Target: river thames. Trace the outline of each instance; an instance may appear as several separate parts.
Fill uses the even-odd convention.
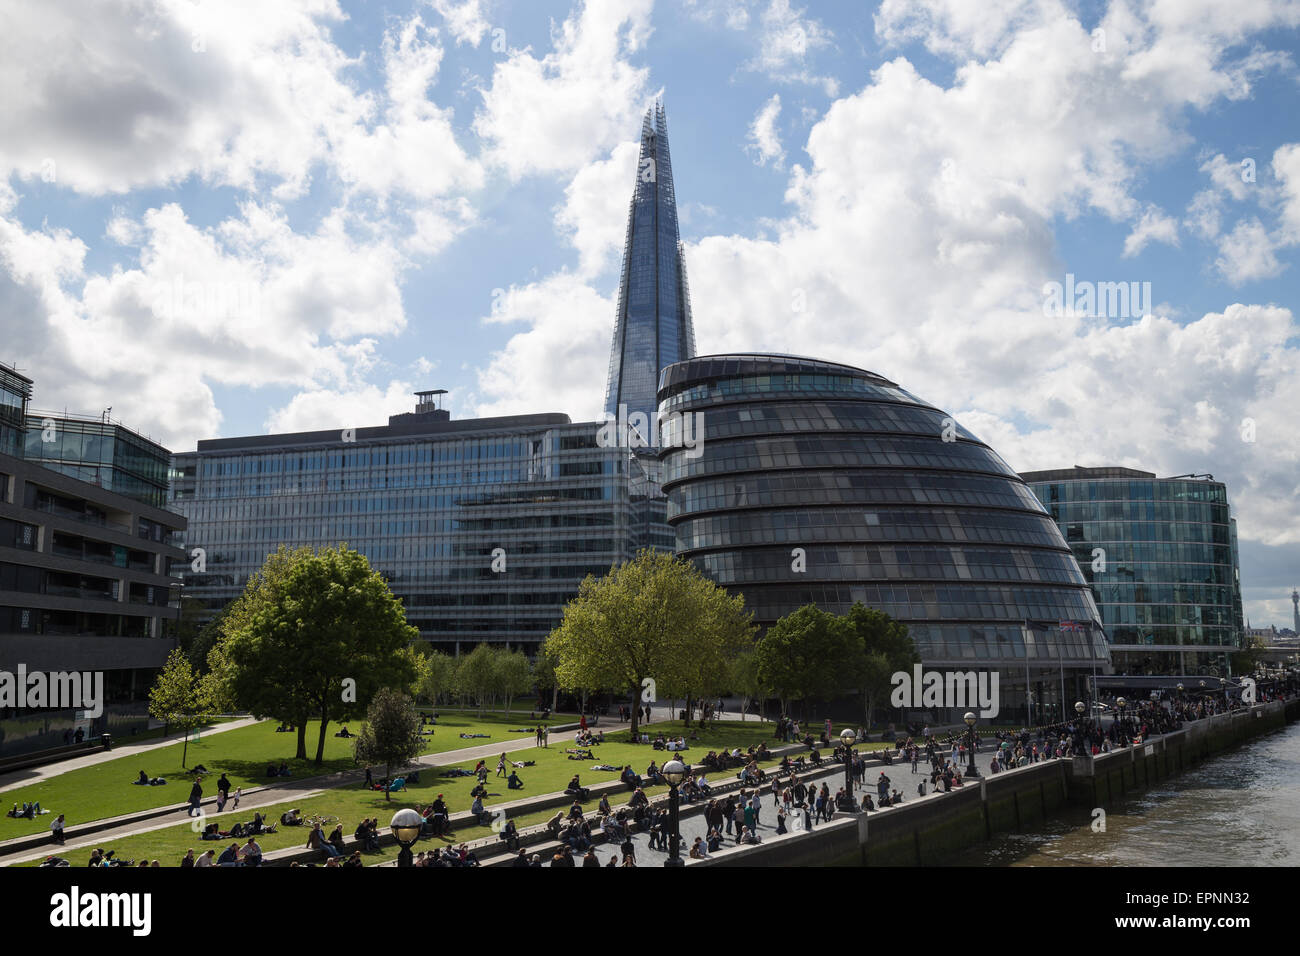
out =
[[[1300,724],[1295,724],[1217,756],[1152,788],[1115,803],[1106,811],[1103,832],[1088,812],[1074,811],[1025,832],[1005,834],[953,856],[950,864],[969,866],[1085,866],[1108,867],[1172,866],[1195,867],[1300,865]]]

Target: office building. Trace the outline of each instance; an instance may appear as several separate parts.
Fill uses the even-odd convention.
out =
[[[1021,475],[1057,523],[1089,583],[1108,635],[1117,674],[1228,674],[1229,656],[1241,648],[1244,631],[1235,527],[1224,484],[1205,474],[1158,479],[1154,473],[1119,467],[1075,468],[1028,472]]]

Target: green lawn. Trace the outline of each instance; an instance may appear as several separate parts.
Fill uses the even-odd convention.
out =
[[[486,806],[563,790],[576,771],[585,787],[619,778],[617,772],[591,772],[593,763],[630,764],[641,774],[653,758],[661,767],[668,754],[645,745],[627,744],[627,732],[607,733],[607,743],[595,748],[595,761],[568,761],[563,750],[572,746],[572,734],[552,735],[550,748],[525,747],[507,751],[510,759],[535,761],[537,765],[518,771],[526,787],[521,791],[508,791],[504,779],[495,776],[496,756],[488,758],[489,774]],[[407,806],[424,807],[441,793],[453,814],[468,810],[472,802],[469,793],[475,784],[474,777],[439,778],[437,768],[424,768],[419,782],[386,802],[382,793],[365,791],[356,786],[335,788],[313,797],[258,809],[270,819],[277,820],[282,812],[296,806],[305,814],[322,813],[339,817],[349,838],[362,817],[378,817],[383,830],[397,809]],[[125,859],[158,859],[163,866],[176,866],[187,849],[221,851],[229,843],[200,841],[188,823],[100,845]],[[762,740],[772,746],[772,725],[751,721],[716,724],[704,732],[685,730],[680,723],[664,724],[665,733],[700,734],[683,756],[696,764],[709,750],[739,746],[743,749]],[[258,839],[264,851],[305,845],[308,834],[304,829],[284,830]],[[464,826],[449,839],[419,843],[415,851],[492,836],[490,826]],[[520,829],[547,821],[555,812],[555,808],[512,816]],[[233,822],[252,820],[253,810],[240,810],[213,817],[226,830]],[[369,866],[396,858],[396,846],[365,856]],[[60,853],[75,865],[84,864],[89,848]],[[733,770],[711,776],[717,784],[737,773]],[[626,791],[610,798],[614,806],[626,801]],[[468,761],[453,765],[472,771],[477,761]],[[666,791],[666,787],[646,789],[650,795]],[[866,749],[877,749],[882,744],[868,744]]]
[[[37,801],[53,814],[64,813],[70,825],[173,804],[186,804],[193,776],[181,767],[182,743],[177,744],[75,770],[1,793],[6,810],[15,803]],[[353,768],[353,739],[334,737],[335,724],[327,732],[323,767],[314,765],[318,722],[307,725],[307,760],[294,760],[297,733],[275,733],[275,721],[264,721],[252,726],[202,736],[200,742],[190,741],[186,763],[189,768],[201,763],[211,772],[204,780],[205,798],[215,795],[217,777],[226,772],[234,790],[278,782],[264,775],[269,762],[287,761],[295,780]],[[508,731],[533,726],[526,713],[487,714],[481,719],[469,712],[439,709],[439,723],[423,752],[436,753],[490,743],[491,739],[461,739],[459,733],[485,733],[496,739],[526,737]],[[48,829],[52,814],[33,820],[0,817],[0,841]],[[167,786],[145,787],[132,784],[140,771],[169,780]],[[551,724],[569,721],[565,715],[555,715]],[[360,729],[359,723],[348,728],[355,733]]]

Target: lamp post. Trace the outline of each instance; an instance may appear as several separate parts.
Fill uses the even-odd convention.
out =
[[[668,857],[663,864],[667,867],[683,866],[686,864],[679,854],[680,837],[679,832],[679,803],[678,788],[685,778],[687,773],[686,767],[677,757],[662,766],[661,773],[669,785],[670,837]]]
[[[411,848],[420,835],[423,819],[418,812],[410,808],[404,808],[395,813],[390,824],[391,831],[401,847],[397,863],[398,867],[413,867],[413,859]]]
[[[968,766],[964,775],[968,778],[975,778],[979,776],[975,760],[975,750],[976,738],[975,729],[976,717],[973,712],[966,712],[963,718],[968,727]]]
[[[1221,689],[1224,695],[1225,711],[1230,709],[1230,701],[1227,687],[1228,683],[1226,678],[1221,677],[1220,680]]]
[[[1077,733],[1077,737],[1080,743],[1085,745],[1086,750],[1084,715],[1086,708],[1082,701],[1076,701],[1074,708],[1080,723]]]
[[[844,750],[846,792],[850,798],[850,803],[854,791],[852,769],[852,748],[856,741],[856,733],[850,728],[845,728],[840,735]]]
[[[1127,727],[1124,714],[1127,702],[1125,698],[1121,696],[1116,699],[1116,705],[1118,710],[1119,720],[1119,727],[1122,739],[1127,737]]]

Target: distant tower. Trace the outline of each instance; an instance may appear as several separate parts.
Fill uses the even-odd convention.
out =
[[[665,112],[658,103],[647,111],[643,122],[637,176],[629,211],[605,404],[606,412],[618,417],[620,405],[626,405],[629,417],[637,413],[643,415],[651,433],[642,437],[650,444],[658,445],[655,423],[659,374],[666,366],[695,356],[694,333],[682,246],[680,239]]]
[[[1300,635],[1300,592],[1294,586],[1291,598],[1293,605],[1293,630]]]

